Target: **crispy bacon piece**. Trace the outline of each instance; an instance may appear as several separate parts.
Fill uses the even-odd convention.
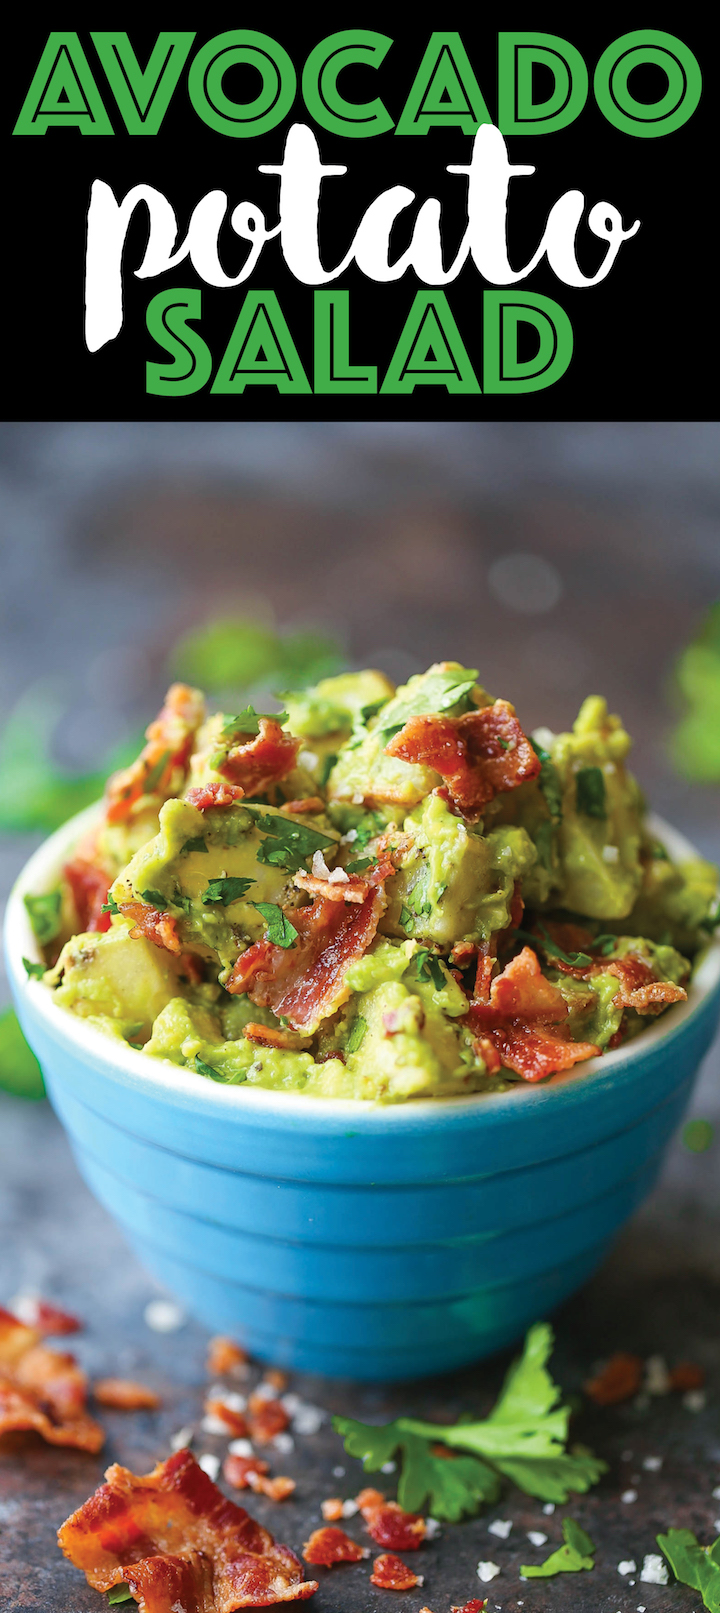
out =
[[[272,1367],[267,1369],[264,1375],[264,1381],[280,1393],[288,1387],[288,1375],[281,1369]]]
[[[367,894],[368,884],[358,876],[349,876],[345,881],[332,881],[300,871],[294,875],[293,882],[296,887],[312,895],[321,897],[329,901],[362,904]]]
[[[542,973],[537,955],[530,947],[525,946],[520,953],[508,962],[501,974],[491,982],[488,1019],[492,1024],[492,1016],[514,1019],[520,1018],[544,1024],[558,1024],[568,1017],[568,1006],[559,988],[548,981]]]
[[[182,949],[175,918],[143,902],[133,901],[118,904],[120,912],[133,921],[133,927],[130,931],[131,938],[144,938],[149,940],[155,945],[177,955],[181,954]]]
[[[215,1336],[209,1341],[206,1365],[208,1373],[212,1376],[225,1375],[231,1373],[238,1368],[245,1368],[248,1361],[247,1352],[233,1340],[224,1336]]]
[[[570,1068],[577,1062],[586,1060],[599,1054],[601,1050],[597,1045],[573,1041],[544,1027],[517,1024],[491,1029],[487,1033],[500,1057],[501,1065],[514,1071],[526,1081],[533,1082]]]
[[[127,768],[114,774],[109,780],[106,792],[106,815],[108,823],[121,822],[129,817],[136,802],[148,793],[165,799],[172,794],[179,794],[192,751],[195,735],[205,716],[205,701],[200,692],[180,683],[171,685],[159,715],[146,729],[147,743],[138,758]]]
[[[226,1499],[186,1449],[179,1451],[142,1478],[115,1464],[106,1471],[106,1482],[57,1532],[61,1549],[94,1587],[102,1592],[123,1581],[141,1588],[145,1606],[157,1613],[170,1613],[175,1596],[175,1609],[202,1609],[202,1613],[234,1613],[238,1608],[268,1606],[309,1597],[317,1588],[317,1582],[304,1580],[301,1562],[289,1548],[275,1544],[273,1537],[236,1504]]]
[[[245,1026],[243,1032],[244,1037],[251,1042],[260,1046],[297,1051],[307,1047],[309,1039],[301,1036],[294,1032],[280,1028],[271,1027],[261,1023],[249,1022]]]
[[[35,1429],[47,1442],[97,1452],[104,1442],[104,1431],[86,1412],[87,1379],[71,1355],[54,1351],[39,1343],[39,1332],[19,1322],[8,1312],[0,1309],[0,1434],[12,1430]]]
[[[411,763],[420,763],[431,768],[443,778],[453,804],[470,820],[479,817],[484,807],[496,794],[508,791],[539,775],[541,762],[517,721],[513,707],[506,701],[496,700],[493,705],[458,718],[440,715],[415,716],[385,746],[386,754]]]
[[[331,1497],[322,1501],[321,1506],[322,1515],[325,1521],[329,1523],[333,1523],[341,1519],[343,1515],[343,1505],[342,1500],[338,1497]]]
[[[608,964],[596,965],[593,972],[604,972],[616,976],[621,984],[616,1000],[624,1007],[632,1008],[641,1014],[658,1014],[668,1005],[688,998],[684,988],[671,982],[658,980],[647,961],[635,954],[629,954]]]
[[[14,1316],[27,1327],[34,1329],[36,1333],[42,1336],[53,1335],[66,1335],[82,1330],[83,1324],[77,1317],[34,1294],[22,1294],[15,1303]]]
[[[233,743],[216,764],[216,769],[229,783],[242,786],[246,795],[262,794],[269,786],[284,777],[294,768],[301,741],[284,732],[281,726],[272,718],[260,717],[259,722],[259,733],[244,744]]]
[[[371,1583],[381,1588],[403,1591],[412,1589],[423,1583],[423,1576],[418,1575],[403,1563],[399,1557],[391,1553],[379,1555],[374,1561],[373,1572],[370,1577]]]
[[[78,918],[78,928],[80,932],[105,932],[110,928],[111,915],[102,911],[103,905],[107,903],[109,888],[114,876],[110,873],[77,856],[63,866],[63,876],[70,887]]]
[[[329,1568],[340,1562],[357,1562],[369,1556],[369,1549],[362,1547],[350,1538],[344,1530],[334,1527],[322,1527],[313,1531],[303,1548],[303,1557],[305,1561],[314,1565],[321,1565]]]
[[[286,1018],[294,1029],[306,1034],[314,1032],[324,1018],[336,1011],[350,994],[344,981],[350,964],[364,953],[375,935],[379,919],[386,905],[384,890],[380,885],[371,888],[361,906],[317,898],[309,907],[292,910],[292,919],[299,938],[290,949],[284,949],[266,941],[255,942],[237,961],[225,986],[230,993],[247,992],[255,1004],[271,1008],[277,1016]]]
[[[672,1389],[682,1392],[686,1392],[702,1388],[705,1382],[706,1375],[704,1369],[696,1363],[688,1362],[682,1362],[670,1371],[670,1384]]]
[[[188,789],[185,800],[202,812],[214,808],[230,806],[244,797],[245,791],[242,787],[230,784],[224,782],[212,782],[199,786]]]
[[[598,1405],[603,1406],[619,1404],[631,1398],[640,1390],[643,1374],[643,1362],[641,1357],[625,1352],[617,1352],[611,1357],[603,1368],[595,1377],[584,1384],[585,1393]]]
[[[252,1488],[251,1479],[266,1476],[269,1472],[269,1463],[254,1455],[249,1457],[230,1454],[224,1460],[222,1472],[227,1482],[237,1489]]]
[[[484,1040],[480,1051],[487,1064],[488,1059],[483,1048],[489,1041],[505,1067],[511,1069],[528,1081],[536,1081],[598,1054],[597,1045],[573,1041],[561,1030],[547,1028],[562,1025],[568,1014],[568,1007],[558,987],[549,982],[542,973],[536,953],[526,946],[491,983],[489,1002],[473,1000],[464,1022]]]
[[[279,1399],[267,1399],[256,1393],[248,1398],[247,1422],[250,1438],[257,1443],[267,1444],[288,1427],[290,1420],[290,1415]]]
[[[296,1490],[296,1481],[287,1476],[277,1476],[271,1479],[258,1474],[249,1476],[250,1487],[257,1493],[262,1493],[268,1498],[276,1502],[281,1502]]]
[[[161,1404],[160,1398],[155,1391],[136,1381],[113,1378],[107,1378],[93,1383],[93,1397],[102,1405],[111,1409],[122,1410],[157,1409]]]
[[[218,1396],[211,1396],[206,1399],[204,1406],[205,1413],[210,1416],[214,1416],[224,1423],[229,1432],[236,1438],[246,1437],[248,1433],[247,1421],[243,1413],[233,1409]]]
[[[363,1490],[357,1497],[358,1506],[368,1531],[376,1543],[393,1551],[417,1549],[426,1535],[425,1521],[422,1517],[405,1511],[397,1502],[389,1501],[379,1491],[369,1488]]]
[[[500,1053],[489,1035],[475,1037],[472,1044],[473,1050],[483,1061],[488,1075],[493,1075],[499,1072],[502,1063]]]
[[[312,813],[322,813],[325,809],[325,804],[319,796],[312,796],[304,798],[292,800],[283,804],[283,811],[298,815]]]

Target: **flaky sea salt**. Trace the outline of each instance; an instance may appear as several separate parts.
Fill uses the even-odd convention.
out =
[[[386,1474],[391,1474],[395,1472],[397,1468],[396,1462],[391,1460],[381,1465],[381,1471]]]
[[[346,1499],[342,1505],[342,1517],[346,1519],[355,1515],[359,1509],[357,1501],[353,1499]]]
[[[542,1509],[543,1515],[550,1516],[554,1514],[556,1507],[556,1503],[549,1502],[543,1505]]]
[[[667,1585],[669,1580],[668,1569],[661,1555],[652,1553],[645,1555],[640,1576],[641,1582],[663,1585]]]
[[[208,1452],[202,1454],[198,1460],[198,1464],[211,1480],[214,1482],[217,1478],[220,1466],[220,1458],[216,1455]]]
[[[337,1466],[332,1469],[333,1476],[339,1478],[344,1477],[346,1471],[344,1467],[340,1466]]]
[[[512,1529],[512,1520],[495,1519],[488,1526],[488,1532],[502,1539],[507,1539]]]
[[[705,1409],[706,1403],[706,1393],[702,1390],[690,1390],[683,1394],[682,1399],[682,1404],[684,1408],[693,1413],[697,1413]]]
[[[652,1472],[661,1470],[663,1463],[663,1458],[658,1456],[648,1456],[643,1459],[642,1466],[644,1470]]]
[[[477,1576],[483,1583],[487,1583],[499,1575],[501,1571],[500,1566],[491,1561],[480,1561],[477,1566]]]
[[[274,1449],[283,1455],[290,1454],[295,1448],[293,1436],[286,1432],[280,1432],[273,1438],[272,1443]]]
[[[428,1516],[425,1520],[425,1539],[432,1540],[439,1537],[442,1533],[442,1528],[440,1522],[432,1516]]]
[[[170,1437],[169,1443],[171,1451],[175,1452],[184,1448],[189,1447],[192,1443],[194,1431],[192,1426],[188,1425],[183,1427]]]
[[[228,1449],[230,1454],[246,1458],[250,1458],[254,1455],[252,1443],[248,1438],[241,1437],[232,1440],[229,1444]]]
[[[229,1431],[226,1423],[212,1412],[204,1416],[201,1423],[201,1430],[207,1434],[214,1435],[227,1436]]]
[[[623,1560],[617,1564],[619,1574],[623,1576],[628,1576],[637,1572],[637,1563],[633,1560]]]
[[[293,1428],[295,1432],[302,1436],[312,1435],[318,1432],[324,1421],[326,1415],[322,1409],[309,1403],[300,1402],[293,1415]]]
[[[541,1547],[547,1543],[548,1537],[543,1531],[532,1530],[527,1532],[527,1537],[531,1544],[537,1548]]]
[[[152,1330],[161,1333],[168,1333],[179,1329],[185,1323],[185,1313],[174,1301],[162,1299],[157,1299],[149,1302],[146,1306],[143,1314],[146,1325]]]
[[[648,1358],[645,1365],[645,1374],[643,1386],[645,1393],[651,1396],[663,1396],[669,1393],[672,1386],[669,1372],[664,1358],[658,1354]]]
[[[628,1489],[622,1493],[620,1498],[623,1503],[628,1504],[634,1503],[638,1497],[638,1492],[634,1489]]]

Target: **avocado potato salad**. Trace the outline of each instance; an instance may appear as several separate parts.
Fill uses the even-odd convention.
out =
[[[474,670],[443,661],[398,689],[378,671],[347,673],[285,697],[283,712],[208,713],[200,691],[174,684],[136,762],[110,779],[99,821],[65,867],[59,888],[25,898],[44,962],[26,962],[63,1007],[152,1058],[170,1061],[214,1082],[385,1103],[504,1090],[514,1083],[542,1081],[624,1043],[685,995],[691,968],[717,922],[716,870],[697,858],[677,865],[647,827],[641,791],[625,764],[631,739],[600,696],[586,698],[570,732],[525,734],[510,702],[487,695]]]

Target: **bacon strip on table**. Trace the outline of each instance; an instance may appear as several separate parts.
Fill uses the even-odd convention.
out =
[[[66,1335],[82,1330],[83,1324],[77,1317],[32,1293],[21,1294],[14,1302],[12,1314],[27,1327],[32,1328],[41,1336],[52,1335]]]
[[[498,1067],[493,1059],[486,1057],[488,1044],[493,1048],[502,1066],[511,1069],[528,1081],[536,1081],[598,1054],[600,1050],[596,1045],[571,1040],[562,1024],[568,1017],[568,1006],[558,987],[547,980],[542,973],[536,953],[529,947],[525,947],[491,983],[488,1002],[473,1000],[464,1021],[477,1035],[476,1051],[483,1057],[491,1074]]]
[[[248,1354],[242,1347],[233,1340],[224,1336],[215,1336],[209,1341],[206,1365],[208,1373],[212,1376],[229,1374],[239,1369],[246,1369],[248,1361]]]
[[[157,1409],[162,1403],[158,1394],[147,1386],[135,1381],[115,1378],[109,1378],[96,1381],[93,1385],[93,1394],[96,1401],[107,1408],[121,1410]]]
[[[0,1309],[0,1435],[11,1430],[36,1430],[48,1443],[75,1447],[92,1452],[98,1451],[104,1442],[104,1430],[86,1412],[87,1378],[70,1354],[54,1351],[41,1344],[39,1331],[26,1326],[9,1313]]]
[[[268,1477],[269,1470],[267,1462],[256,1457],[245,1457],[229,1454],[223,1464],[223,1475],[228,1483],[239,1489],[249,1488],[276,1502],[286,1499],[296,1489],[296,1482],[287,1476]]]
[[[211,1395],[204,1401],[204,1410],[206,1415],[216,1418],[224,1423],[229,1433],[236,1438],[242,1438],[247,1437],[248,1431],[246,1419],[243,1413],[231,1407],[218,1395]]]
[[[217,781],[190,788],[185,797],[186,801],[200,811],[228,807],[243,799],[245,791],[239,786]]]
[[[269,786],[284,777],[294,768],[301,741],[284,732],[280,724],[271,718],[261,717],[259,721],[259,733],[243,744],[232,743],[226,752],[212,761],[215,768],[229,783],[241,786],[246,795],[262,794]]]
[[[177,682],[170,687],[158,717],[147,727],[146,735],[147,742],[140,755],[129,767],[114,774],[109,780],[106,791],[106,816],[109,823],[121,822],[129,817],[136,802],[146,795],[156,795],[163,800],[180,793],[197,731],[205,717],[205,702],[201,692]]]
[[[430,767],[444,779],[452,804],[467,818],[476,819],[495,794],[506,792],[539,775],[541,763],[515,716],[514,708],[505,700],[496,700],[493,705],[457,718],[438,714],[412,717],[385,747],[386,754],[410,763],[418,763]]]
[[[288,1428],[291,1416],[278,1398],[267,1398],[255,1393],[249,1397],[247,1409],[247,1425],[250,1437],[255,1443],[268,1444],[280,1433]]]
[[[102,1592],[126,1582],[143,1609],[156,1613],[229,1613],[244,1607],[265,1607],[312,1596],[318,1582],[304,1580],[302,1564],[288,1547],[276,1544],[272,1536],[235,1503],[228,1500],[203,1471],[188,1450],[181,1450],[143,1477],[115,1464],[107,1470],[106,1481],[58,1531],[59,1544],[70,1561],[85,1572],[89,1584]]]
[[[314,1530],[303,1548],[303,1557],[305,1561],[314,1565],[329,1567],[341,1562],[354,1562],[362,1560],[370,1555],[369,1549],[361,1546],[350,1538],[345,1531],[337,1527],[327,1526]]]
[[[109,887],[114,878],[113,874],[80,857],[77,857],[63,866],[63,877],[69,884],[78,918],[78,929],[82,932],[105,932],[110,928],[111,915],[102,911],[103,906],[107,904]]]
[[[264,940],[256,943],[239,957],[226,983],[227,992],[238,994],[247,992],[253,1003],[272,1009],[278,1017],[285,1017],[294,1029],[305,1034],[312,1034],[324,1019],[336,1011],[350,994],[344,980],[351,963],[363,955],[375,935],[386,901],[382,886],[371,886],[361,905],[347,904],[319,897],[309,906],[292,910],[292,921],[299,937],[291,948],[282,948]]]
[[[381,1492],[368,1487],[357,1496],[357,1503],[369,1533],[376,1543],[393,1551],[417,1549],[425,1537],[426,1531],[425,1521],[421,1516],[407,1512],[396,1502],[387,1500]]]
[[[642,1382],[644,1366],[642,1358],[636,1355],[625,1352],[616,1352],[595,1377],[584,1384],[585,1393],[597,1404],[601,1406],[619,1404],[634,1397],[639,1390]]]
[[[130,931],[131,938],[145,938],[157,946],[177,955],[181,954],[182,948],[175,918],[165,912],[161,912],[152,906],[140,901],[132,901],[118,904],[120,913],[133,921],[133,927]]]
[[[373,1569],[370,1580],[376,1587],[403,1591],[412,1589],[423,1583],[423,1576],[418,1575],[406,1565],[395,1554],[387,1553],[379,1556],[374,1560]]]

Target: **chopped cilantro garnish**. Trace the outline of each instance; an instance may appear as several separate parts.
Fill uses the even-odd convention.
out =
[[[421,949],[415,956],[413,960],[416,975],[419,979],[424,975],[431,980],[437,990],[441,990],[448,984],[442,969],[439,957],[428,949]]]
[[[61,927],[61,893],[59,889],[39,896],[25,895],[24,902],[34,936],[42,946],[47,944],[57,936]]]
[[[364,849],[370,841],[386,827],[385,821],[379,812],[368,812],[361,817],[355,828],[355,845],[358,850]]]
[[[221,729],[222,740],[231,740],[237,736],[244,735],[257,735],[259,731],[260,720],[267,720],[273,721],[283,726],[288,720],[288,714],[284,711],[271,714],[258,712],[249,704],[245,709],[236,716],[228,718]]]
[[[266,924],[266,939],[271,943],[287,949],[292,946],[298,935],[297,931],[289,921],[281,908],[274,903],[250,903],[262,916]]]
[[[432,903],[427,900],[422,900],[422,888],[419,886],[408,895],[407,904],[408,908],[418,917],[431,915],[432,910]]]
[[[541,763],[541,767],[538,782],[552,817],[556,822],[562,818],[562,788],[559,774],[549,752],[535,740],[531,739],[532,746]]]
[[[412,934],[415,926],[414,916],[407,906],[402,905],[399,920],[401,926],[407,935]]]
[[[133,1594],[129,1586],[125,1583],[121,1583],[112,1587],[107,1594],[107,1600],[110,1605],[114,1605],[122,1603],[132,1599]]]
[[[212,1066],[202,1060],[197,1053],[193,1060],[193,1066],[197,1073],[217,1081],[224,1081],[224,1076]]]
[[[109,892],[107,902],[102,905],[101,911],[104,913],[108,913],[116,915],[120,914],[120,909],[112,895]]]
[[[400,730],[414,716],[440,713],[457,705],[466,710],[470,704],[468,697],[477,680],[477,670],[457,668],[445,672],[433,672],[424,676],[415,690],[411,690],[402,696],[396,696],[384,706],[376,731],[389,737]]]
[[[609,956],[614,950],[618,939],[616,935],[608,933],[604,933],[595,937],[592,944],[594,951],[599,951],[602,956]]]
[[[323,850],[335,844],[332,838],[304,824],[275,815],[266,814],[258,817],[257,825],[266,837],[257,848],[257,860],[265,864],[283,868],[293,873],[302,869],[306,860],[318,850]]]
[[[534,842],[541,864],[548,872],[552,871],[553,825],[549,819],[540,823],[534,834]]]
[[[143,901],[149,904],[162,913],[167,910],[169,903],[167,899],[158,891],[149,888],[140,893]]]
[[[708,1547],[702,1548],[691,1530],[670,1528],[666,1534],[657,1535],[657,1542],[668,1561],[676,1579],[700,1593],[705,1607],[711,1613],[720,1613],[720,1536]]]
[[[557,1504],[566,1502],[571,1491],[586,1491],[606,1469],[607,1465],[582,1447],[566,1448],[570,1407],[557,1405],[561,1392],[547,1372],[546,1362],[553,1345],[553,1333],[548,1323],[538,1323],[528,1332],[522,1356],[510,1369],[499,1400],[488,1418],[442,1426],[404,1417],[384,1426],[368,1426],[346,1417],[335,1417],[332,1424],[343,1437],[348,1454],[362,1458],[366,1471],[377,1471],[399,1450],[403,1457],[397,1498],[402,1506],[414,1512],[422,1512],[427,1498],[432,1516],[454,1520],[476,1512],[483,1501],[495,1501],[500,1493],[500,1477],[507,1477],[526,1493]],[[466,1454],[451,1462],[435,1455],[432,1448],[439,1443]]]
[[[590,965],[593,960],[588,954],[579,951],[570,953],[566,952],[552,941],[544,925],[537,924],[541,934],[539,936],[518,928],[516,932],[518,938],[527,941],[535,948],[539,945],[548,957],[556,957],[561,961],[573,967],[584,967]]]
[[[149,770],[143,782],[143,793],[148,794],[153,793],[159,783],[163,773],[171,757],[170,751],[165,751],[158,759]]]
[[[565,1544],[552,1553],[541,1565],[533,1566],[521,1565],[520,1573],[528,1578],[551,1577],[562,1572],[574,1572],[593,1569],[595,1547],[591,1539],[576,1521],[566,1516],[562,1522],[563,1535]]]
[[[22,961],[29,978],[41,979],[46,971],[46,967],[45,963],[37,963],[30,960],[23,956]]]
[[[578,812],[596,819],[603,819],[607,818],[605,780],[601,767],[591,766],[580,769],[576,775],[576,808]]]
[[[324,787],[327,783],[331,772],[335,765],[338,759],[337,753],[329,753],[323,758],[318,775],[318,783],[320,787]]]
[[[217,877],[210,880],[201,898],[203,905],[219,903],[226,907],[235,901],[242,899],[255,882],[251,879],[235,876]]]
[[[377,865],[377,857],[361,857],[346,865],[346,871],[350,874],[357,874]]]
[[[190,913],[192,904],[190,896],[184,895],[177,887],[172,898],[172,905],[180,909],[188,917]]]
[[[197,836],[187,839],[181,848],[182,854],[187,854],[192,852],[207,853],[208,849],[206,842],[203,836]]]
[[[354,1020],[347,1039],[346,1046],[346,1052],[351,1053],[356,1052],[361,1045],[367,1032],[367,1023],[365,1019],[358,1015]]]

